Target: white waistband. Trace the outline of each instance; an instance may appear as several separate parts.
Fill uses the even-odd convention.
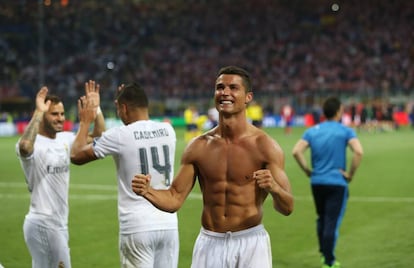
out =
[[[225,238],[230,236],[233,237],[238,237],[251,234],[252,233],[259,231],[264,230],[264,228],[263,224],[261,224],[244,230],[233,232],[229,231],[225,233],[220,233],[207,230],[202,227],[200,232],[205,235],[220,238]]]

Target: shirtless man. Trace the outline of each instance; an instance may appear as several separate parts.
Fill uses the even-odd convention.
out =
[[[271,194],[274,209],[283,215],[292,214],[294,203],[290,183],[284,169],[284,154],[280,146],[262,130],[248,123],[246,116],[246,106],[254,98],[249,73],[239,67],[230,66],[220,69],[215,85],[215,104],[219,114],[219,122],[218,126],[192,140],[187,146],[181,158],[181,166],[169,190],[155,190],[149,186],[150,175],[137,174],[132,181],[132,188],[135,193],[144,197],[160,209],[170,212],[175,212],[180,208],[193,187],[197,177],[203,196],[202,227],[193,250],[192,267],[272,267],[271,246],[269,236],[262,223],[263,213],[263,204],[267,196]]]

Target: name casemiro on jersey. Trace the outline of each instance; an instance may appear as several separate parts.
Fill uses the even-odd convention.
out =
[[[133,132],[135,140],[150,139],[164,137],[169,136],[169,133],[167,129],[166,128],[163,128],[159,129],[151,131],[135,131]]]

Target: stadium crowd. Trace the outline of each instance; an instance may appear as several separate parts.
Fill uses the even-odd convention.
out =
[[[334,1],[316,0],[293,0],[289,1],[255,0],[238,1],[234,0],[179,0],[157,1],[122,0],[110,1],[55,0],[41,1],[8,0],[0,2],[0,66],[1,70],[0,89],[1,99],[17,96],[26,96],[32,100],[41,83],[45,84],[55,93],[63,97],[66,103],[75,103],[83,88],[83,81],[93,79],[101,83],[103,103],[108,102],[108,107],[112,107],[113,93],[118,84],[125,81],[139,80],[144,86],[153,100],[163,103],[163,108],[152,113],[176,113],[182,111],[182,102],[197,100],[201,106],[208,107],[213,88],[211,80],[219,66],[232,64],[245,67],[255,78],[255,97],[271,112],[277,112],[284,102],[290,102],[298,113],[310,111],[318,99],[332,93],[362,101],[400,96],[407,100],[413,97],[414,79],[414,2],[402,0],[361,1],[357,0],[337,1],[338,6],[333,6]]]

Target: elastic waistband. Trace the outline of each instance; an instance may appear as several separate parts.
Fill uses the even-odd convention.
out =
[[[239,237],[249,235],[256,232],[260,231],[265,230],[263,224],[261,224],[244,230],[233,232],[229,231],[225,233],[220,233],[207,230],[202,227],[200,232],[205,235],[218,238],[226,238],[230,236],[233,237]]]

